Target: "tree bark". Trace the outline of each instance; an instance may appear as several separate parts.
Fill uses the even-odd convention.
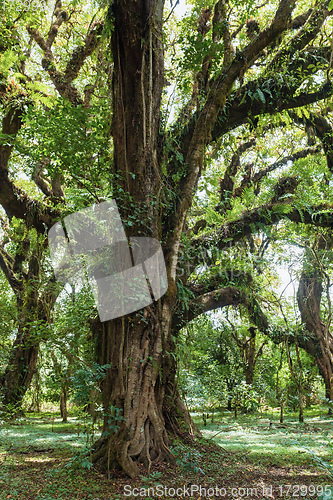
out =
[[[60,407],[60,411],[62,419],[63,422],[66,423],[68,419],[67,402],[68,395],[68,391],[67,386],[62,386],[61,391]]]
[[[22,412],[21,405],[24,396],[29,387],[36,370],[40,342],[43,338],[42,329],[50,323],[49,312],[52,308],[57,295],[54,289],[53,279],[49,282],[42,295],[39,295],[39,279],[40,263],[37,256],[33,255],[30,259],[27,273],[22,272],[21,266],[23,259],[17,254],[15,259],[17,275],[8,280],[16,294],[18,317],[18,332],[12,348],[7,367],[4,373],[0,378],[1,398],[1,404],[5,410],[13,410],[18,413]]]
[[[2,398],[1,403],[5,410],[16,413],[22,413],[21,405],[22,400],[26,392],[30,385],[33,376],[36,371],[37,360],[38,358],[39,343],[29,335],[29,332],[25,330],[24,325],[20,325],[18,333],[12,349],[12,352],[6,369],[0,381],[1,385]]]
[[[102,383],[103,404],[105,413],[102,438],[94,445],[93,461],[107,468],[121,467],[131,478],[138,474],[138,462],[149,468],[152,461],[173,460],[167,428],[179,429],[178,417],[183,414],[185,421],[189,416],[175,389],[174,365],[171,360],[173,347],[171,336],[172,308],[176,298],[175,269],[173,275],[170,263],[175,263],[183,222],[180,221],[175,248],[163,248],[166,255],[169,290],[163,298],[137,313],[95,325],[98,364],[111,364]],[[162,240],[161,179],[161,154],[159,134],[161,98],[164,80],[162,34],[163,0],[148,1],[130,1],[125,3],[118,1],[113,2],[114,28],[111,45],[114,63],[113,82],[113,119],[112,130],[114,149],[115,197],[129,238],[132,234],[128,216],[135,216],[135,235],[147,236]]]
[[[316,361],[319,371],[324,380],[327,400],[333,401],[333,340],[331,335],[326,329],[320,313],[320,306],[323,288],[322,285],[322,278],[317,270],[307,271],[303,270],[300,280],[297,296],[298,304],[304,326],[311,335],[311,337],[302,337],[299,341],[300,345],[310,354],[313,356]]]
[[[140,314],[125,317],[100,324],[97,333],[97,351],[99,364],[112,364],[102,382],[103,405],[105,413],[102,438],[95,444],[93,460],[108,469],[120,467],[131,477],[137,475],[139,470],[136,462],[142,462],[149,470],[152,460],[174,460],[169,447],[170,442],[163,414],[163,404],[165,399],[166,365],[165,361],[168,357],[163,347],[164,339],[161,323],[158,319],[158,306],[152,306],[148,312],[145,308],[142,319]]]

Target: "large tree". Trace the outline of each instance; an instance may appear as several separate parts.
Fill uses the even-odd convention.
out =
[[[327,260],[330,261],[332,243],[330,234],[325,236],[321,234],[306,255],[300,280],[297,295],[298,304],[305,331],[301,339],[301,344],[304,349],[315,358],[320,372],[324,380],[326,393],[326,397],[329,401],[333,401],[333,339],[331,331],[331,304],[330,289],[331,285],[330,278],[330,271],[327,267]],[[321,303],[323,298],[326,299],[326,315]],[[330,407],[330,414],[332,410]]]
[[[65,6],[58,0],[53,13],[42,16],[23,11],[13,22],[13,13],[7,12],[2,21],[2,81],[0,85],[3,121],[0,151],[0,201],[8,217],[21,218],[42,235],[63,215],[109,196],[116,200],[128,236],[151,236],[162,242],[168,278],[168,291],[160,300],[138,312],[110,321],[94,323],[98,362],[111,365],[102,386],[105,416],[103,437],[95,445],[94,460],[110,467],[120,466],[131,477],[138,473],[138,461],[150,466],[152,460],[172,460],[168,430],[182,434],[190,420],[178,394],[176,383],[175,349],[179,328],[203,312],[233,304],[244,303],[258,328],[265,322],[246,273],[230,281],[230,268],[222,275],[215,263],[221,258],[219,252],[231,246],[251,246],[251,238],[259,231],[285,220],[331,228],[333,221],[333,205],[326,197],[293,201],[301,179],[293,176],[276,176],[284,167],[313,155],[327,158],[326,179],[332,173],[329,99],[332,94],[330,75],[332,58],[329,31],[329,0],[298,5],[292,0],[283,0],[257,5],[249,1],[246,10],[237,2],[223,0],[196,3],[193,13],[183,22],[179,43],[171,38],[163,0],[116,0],[89,19],[70,4]],[[228,160],[228,151],[232,153],[227,168],[221,167],[219,185],[216,189],[214,215],[198,221],[191,209],[198,184],[210,162]],[[274,133],[289,135],[292,120],[312,142],[307,148],[298,140],[298,149],[272,163],[257,156],[255,165],[253,159],[262,136],[272,143]],[[23,191],[15,177],[15,151],[32,159],[34,182],[45,198]],[[172,125],[167,122],[165,88],[169,80],[175,87],[179,104]],[[104,113],[102,127],[97,126],[94,116],[99,118],[100,108],[109,111],[113,121],[110,129]],[[22,148],[19,139],[34,126],[31,148]],[[101,136],[101,128],[110,143],[108,148],[100,142],[90,143],[90,138]],[[72,125],[81,138],[74,149],[66,146],[73,140]],[[45,141],[38,139],[38,122],[47,132]],[[200,282],[195,281],[195,272],[211,269]],[[73,190],[78,188],[87,195],[73,198]],[[174,61],[177,66],[170,68],[170,55],[175,46]],[[242,164],[242,153],[249,153],[250,162]],[[261,11],[261,21],[250,17]],[[34,76],[36,57],[41,63]],[[282,147],[269,157],[280,155]],[[245,139],[236,146],[240,134]],[[81,28],[88,25],[88,33]]]

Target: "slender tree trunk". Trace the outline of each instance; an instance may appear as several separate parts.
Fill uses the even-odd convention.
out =
[[[299,368],[298,384],[299,400],[299,422],[302,423],[304,422],[304,411],[303,392],[303,382],[302,384],[303,369],[301,361],[299,352],[299,348],[297,339],[295,339],[295,347],[297,360]]]
[[[31,412],[36,412],[40,413],[41,408],[40,405],[40,377],[38,369],[36,369],[35,375],[33,378],[32,401],[28,411]]]
[[[245,380],[247,385],[253,385],[254,372],[257,358],[256,357],[256,329],[251,326],[249,330],[250,332],[250,337],[244,347],[245,366],[244,367]]]
[[[68,420],[67,402],[68,394],[68,390],[66,386],[63,386],[61,392],[60,407],[60,411],[62,419],[62,420],[65,424]]]
[[[280,423],[284,423],[284,403],[282,400],[280,403]]]
[[[279,366],[277,370],[276,379],[276,398],[279,404],[280,408],[280,423],[284,423],[284,405],[283,392],[279,384],[279,375],[283,365],[284,346],[282,344],[280,359]]]

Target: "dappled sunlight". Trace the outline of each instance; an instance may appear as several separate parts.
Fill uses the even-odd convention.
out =
[[[54,458],[42,456],[37,457],[35,456],[31,456],[33,457],[29,457],[25,458],[25,462],[34,463],[38,464],[43,463],[50,462],[48,463],[56,462],[56,459]]]
[[[328,442],[330,438],[327,434],[327,430],[332,430],[333,424],[332,418],[326,417],[318,417],[308,418],[304,424],[300,425],[296,419],[288,418],[282,430],[277,427],[281,424],[273,420],[271,427],[266,420],[244,415],[240,417],[240,421],[233,421],[233,417],[229,415],[225,422],[211,423],[201,429],[204,436],[211,439],[228,452],[237,456],[245,453],[247,457],[262,463],[274,463],[284,465],[295,465],[300,464],[308,466],[313,465],[313,452],[325,460],[332,460],[328,446]]]

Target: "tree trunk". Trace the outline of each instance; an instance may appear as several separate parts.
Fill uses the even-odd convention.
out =
[[[245,380],[247,385],[253,385],[254,372],[257,359],[256,354],[256,329],[252,327],[249,328],[250,336],[244,346],[244,368]]]
[[[22,412],[21,407],[22,400],[26,392],[29,387],[34,374],[36,370],[37,361],[38,357],[39,343],[30,337],[28,331],[21,325],[12,349],[12,352],[5,372],[1,379],[2,400],[1,403],[6,411],[18,413]]]
[[[168,279],[168,292],[164,297],[141,311],[96,325],[96,340],[98,363],[112,365],[101,384],[104,409],[105,413],[102,438],[94,445],[93,460],[107,468],[121,467],[132,478],[140,471],[136,462],[143,463],[149,470],[152,460],[173,460],[167,428],[181,432],[178,420],[181,415],[186,420],[188,415],[175,386],[174,367],[172,363],[171,336],[172,310],[176,297],[175,273],[180,239],[183,223],[181,218],[171,246],[163,241]],[[162,34],[163,12],[164,1],[130,0],[126,3],[118,0],[112,3],[112,11],[114,27],[111,45],[114,63],[113,80],[113,116],[112,131],[114,150],[114,196],[128,236],[148,236],[161,241],[165,231],[162,226],[162,218],[166,214],[161,204],[164,197],[161,172],[162,148],[159,134],[161,98],[164,81]]]
[[[283,392],[279,385],[279,377],[281,369],[282,369],[283,363],[284,346],[282,343],[279,366],[278,367],[276,377],[276,400],[278,401],[280,408],[280,423],[284,423],[284,401]]]
[[[280,403],[280,423],[284,423],[284,403],[282,400]]]
[[[121,467],[131,478],[138,474],[137,460],[149,468],[152,460],[173,460],[169,446],[170,442],[167,432],[163,415],[163,406],[165,395],[165,360],[168,356],[163,347],[164,337],[158,317],[158,306],[152,306],[149,312],[145,309],[142,317],[140,313],[99,324],[97,351],[99,364],[112,364],[102,382],[103,403],[105,412],[102,438],[96,443],[92,461],[98,462],[108,468]]]
[[[27,274],[22,271],[22,264],[26,259],[26,255],[16,255],[17,264],[14,291],[16,295],[18,318],[18,332],[11,352],[6,370],[0,380],[2,398],[1,403],[6,410],[13,409],[20,413],[22,400],[30,384],[36,369],[39,347],[42,336],[42,329],[49,324],[50,319],[49,314],[57,297],[53,281],[49,282],[39,297],[39,276],[40,270],[39,249],[29,258]]]
[[[17,295],[18,323],[18,331],[5,372],[1,379],[2,404],[6,410],[14,411],[20,413],[23,398],[30,385],[31,381],[36,371],[40,339],[36,336],[34,329],[36,317],[40,311],[39,310],[38,292],[36,286],[29,280],[23,284],[22,289]],[[39,267],[36,262],[36,270]],[[33,257],[32,261],[36,261]]]
[[[322,293],[322,279],[317,271],[308,272],[303,271],[301,277],[297,295],[298,303],[303,323],[306,329],[312,336],[303,337],[299,339],[299,343],[307,352],[313,356],[316,361],[320,373],[324,380],[327,400],[333,401],[333,340],[331,335],[327,330],[321,318],[320,311],[320,305]]]
[[[62,419],[63,422],[66,423],[68,419],[67,403],[68,391],[67,387],[65,386],[63,386],[61,392],[60,407],[60,411]]]
[[[28,411],[31,412],[35,412],[40,413],[41,409],[40,402],[40,388],[41,390],[40,383],[40,377],[38,369],[36,369],[35,375],[33,378],[32,401]]]

